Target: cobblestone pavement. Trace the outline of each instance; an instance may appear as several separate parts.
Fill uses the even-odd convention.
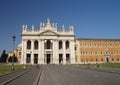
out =
[[[42,73],[39,81],[39,85],[120,85],[120,75],[118,74],[103,72],[93,70],[83,69],[78,67],[68,66],[52,65],[45,65],[44,67],[43,65]]]

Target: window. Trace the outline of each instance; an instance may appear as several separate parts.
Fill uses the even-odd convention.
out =
[[[27,42],[27,49],[31,49],[31,41],[29,39]]]
[[[95,60],[98,61],[98,59]]]
[[[66,41],[66,49],[69,49],[69,41]]]
[[[83,53],[84,55],[84,50]]]
[[[96,42],[94,45],[96,46]]]
[[[110,47],[112,47],[112,44],[110,44]]]
[[[95,51],[95,54],[97,54],[97,51]]]
[[[93,61],[93,59],[90,60]]]
[[[62,49],[62,41],[59,41],[59,49]]]
[[[113,54],[113,51],[111,51],[111,54]]]
[[[103,59],[100,60],[103,61]]]
[[[81,50],[81,54],[82,56],[82,52]]]
[[[90,41],[90,45],[91,47],[91,43]]]
[[[81,59],[81,62],[84,62],[84,59]]]
[[[118,50],[116,50],[116,54],[118,54]]]
[[[117,58],[117,61],[119,61],[119,58]]]
[[[107,47],[106,43],[105,46],[106,47]]]
[[[92,51],[90,51],[90,54],[92,54]]]
[[[101,54],[102,56],[102,51],[100,52]]]
[[[114,61],[114,58],[112,58],[112,61]]]
[[[37,39],[34,43],[34,49],[37,50],[38,48],[38,43]]]
[[[108,54],[108,51],[106,51],[106,54]]]

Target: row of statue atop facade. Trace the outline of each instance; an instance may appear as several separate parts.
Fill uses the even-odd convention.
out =
[[[40,29],[52,29],[57,30],[58,26],[58,24],[56,23],[52,23],[51,25],[50,20],[48,17],[47,22],[46,24],[42,22],[40,22]],[[24,32],[26,30],[27,32],[28,26],[26,25],[23,25],[22,27]],[[69,31],[74,31],[74,27],[73,26],[69,26]],[[32,25],[32,31],[36,30],[35,29],[34,25]],[[62,27],[62,31],[65,31],[65,28],[63,24]]]

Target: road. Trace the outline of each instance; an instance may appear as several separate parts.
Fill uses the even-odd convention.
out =
[[[38,69],[38,64],[37,66],[29,67],[31,68],[27,69],[16,72],[3,76],[0,77],[0,85],[2,84],[3,85],[36,85],[37,81],[38,83],[38,77],[39,77],[38,75],[41,71],[41,67],[40,65]]]
[[[34,81],[35,82],[40,70],[41,69],[39,69],[35,66],[31,68],[30,68],[28,73],[27,73],[20,77],[7,84],[8,85],[34,85]]]
[[[24,69],[26,70],[23,70],[11,73],[7,75],[1,76],[0,77],[0,85],[4,82],[9,81],[7,80],[15,79],[13,78],[24,73],[26,73],[30,70],[28,69]]]
[[[81,68],[78,66],[62,65],[42,65],[44,66],[40,66],[40,68],[38,68],[35,66],[32,67],[26,70],[19,71],[2,77],[0,77],[0,83],[2,83],[10,79],[15,77],[16,76],[22,74],[20,73],[25,73],[25,74],[16,78],[8,83],[6,84],[9,85],[120,85],[120,74],[110,73],[100,71],[92,70],[85,68]],[[4,85],[6,85],[5,83]]]
[[[67,66],[53,65],[45,65],[47,66],[43,66],[42,71],[42,73],[38,84],[41,85],[120,85],[120,74],[109,73],[105,72],[96,71],[92,70],[82,69],[78,67]]]

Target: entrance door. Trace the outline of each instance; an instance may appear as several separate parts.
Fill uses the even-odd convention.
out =
[[[47,64],[50,64],[51,60],[50,54],[47,54],[46,58],[47,62]]]
[[[63,58],[62,54],[59,54],[59,64],[63,63]]]
[[[31,63],[31,54],[27,54],[26,63]]]
[[[34,54],[34,64],[38,64],[38,54]]]
[[[66,62],[67,64],[70,63],[70,54],[66,54]]]
[[[106,62],[109,63],[109,59],[110,58],[106,57]]]

